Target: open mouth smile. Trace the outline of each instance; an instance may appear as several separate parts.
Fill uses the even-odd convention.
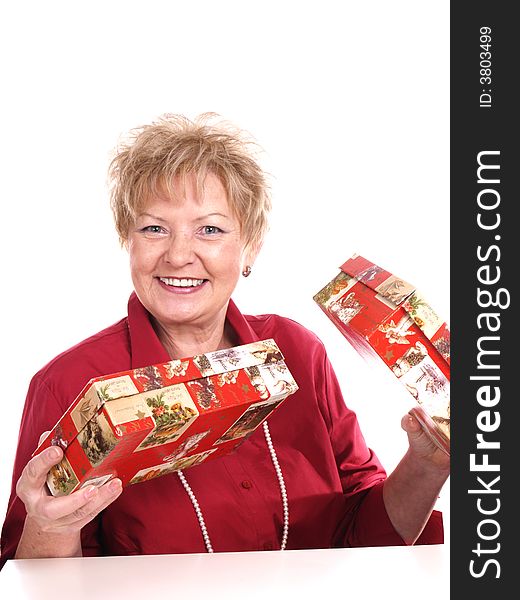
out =
[[[169,287],[186,288],[197,288],[204,284],[208,280],[204,279],[180,278],[174,278],[158,277],[159,281]]]

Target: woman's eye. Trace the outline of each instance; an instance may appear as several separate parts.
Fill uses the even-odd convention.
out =
[[[162,233],[163,229],[161,226],[155,225],[150,225],[142,228],[141,231],[144,233],[151,233],[153,234]]]
[[[218,227],[208,225],[203,227],[203,233],[208,235],[212,235],[217,234],[223,232],[221,231],[223,230]]]

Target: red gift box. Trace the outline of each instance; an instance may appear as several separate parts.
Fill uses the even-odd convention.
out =
[[[412,285],[359,255],[354,255],[340,267],[340,273],[313,297],[315,301],[362,357],[370,359],[375,356],[386,364],[415,399],[417,404],[412,411],[437,445],[449,454],[450,442],[450,332],[448,326],[435,312],[419,291]]]
[[[36,449],[34,456],[53,444],[64,449],[64,459],[48,473],[47,484],[53,496],[66,495],[88,484],[100,485],[117,476],[125,486],[184,469],[221,456],[236,448],[298,387],[286,365],[282,354],[272,338],[188,358],[94,378],[89,381],[50,433]]]

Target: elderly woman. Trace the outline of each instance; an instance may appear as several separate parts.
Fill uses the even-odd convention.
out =
[[[110,166],[112,208],[118,233],[128,252],[134,290],[129,298],[127,317],[55,357],[33,377],[28,391],[14,469],[13,488],[2,533],[2,565],[8,558],[51,557],[318,548],[443,542],[441,513],[431,510],[449,474],[449,458],[432,444],[413,417],[406,415],[401,424],[409,438],[409,450],[389,477],[363,437],[354,413],[347,408],[322,343],[312,332],[291,320],[275,315],[250,316],[242,314],[231,298],[240,276],[249,277],[266,230],[270,201],[265,178],[248,141],[239,131],[205,117],[192,121],[180,116],[167,115],[135,131],[119,149]],[[61,460],[62,450],[55,446],[30,459],[42,434],[51,429],[90,378],[265,339],[274,338],[300,388],[235,452],[202,465],[124,489],[117,478],[99,487],[88,486],[62,498],[50,497],[45,482],[49,468]]]

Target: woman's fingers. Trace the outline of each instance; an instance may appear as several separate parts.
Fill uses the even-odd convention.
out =
[[[56,530],[79,529],[95,518],[98,514],[113,502],[122,493],[122,487],[120,479],[114,479],[100,487],[94,488],[90,486],[71,495],[70,498],[76,494],[82,499],[76,508],[54,522],[54,526]]]
[[[63,456],[62,450],[58,447],[52,446],[31,459],[24,468],[16,486],[16,492],[27,508],[27,502],[32,503],[36,502],[44,491],[47,475],[51,467],[59,463]]]
[[[58,532],[75,531],[79,530],[85,525],[96,517],[99,513],[116,499],[123,490],[120,479],[114,479],[100,487],[88,486],[69,495],[56,498],[48,497],[42,502],[38,509],[38,515],[32,515],[37,519],[42,530]]]
[[[407,433],[410,449],[417,457],[441,468],[446,468],[450,462],[449,456],[444,453],[433,441],[413,414],[408,413],[404,415],[401,421],[401,427]]]
[[[51,446],[30,460],[24,469],[17,483],[16,490],[18,496],[24,504],[28,516],[37,523],[41,530],[47,532],[71,532],[78,531],[118,497],[122,491],[121,481],[117,479],[112,480],[99,487],[87,486],[67,496],[54,497],[49,494],[46,488],[47,475],[51,467],[59,463],[63,456],[63,451],[59,447]]]

